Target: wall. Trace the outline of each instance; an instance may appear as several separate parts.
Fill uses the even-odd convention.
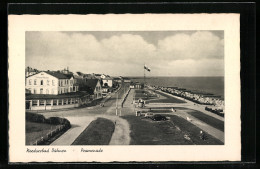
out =
[[[31,91],[32,94],[53,94],[57,95],[58,93],[58,79],[44,72],[42,72],[35,75],[31,76],[26,79],[26,89],[32,90]],[[41,85],[41,81],[43,81],[43,85]],[[43,89],[42,92],[43,93],[41,93],[41,89]],[[31,84],[30,84],[29,80],[30,81],[31,79]],[[35,83],[35,79],[36,81],[36,86]],[[49,83],[46,82],[49,81]],[[36,90],[36,93],[35,92]]]
[[[58,109],[62,109],[71,108],[78,107],[81,105],[78,103],[74,104],[64,105],[60,105],[48,106],[50,105],[46,106],[48,105],[44,106],[32,106],[30,110],[49,110]]]
[[[109,80],[103,79],[102,81],[104,86],[105,83],[107,83],[109,87],[112,87],[113,85],[113,80]]]

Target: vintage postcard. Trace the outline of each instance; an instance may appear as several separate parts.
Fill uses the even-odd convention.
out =
[[[8,19],[9,79],[9,162],[123,162],[134,161],[138,162],[153,161],[241,161],[240,88],[240,31],[239,14],[108,14],[106,15],[9,15]]]

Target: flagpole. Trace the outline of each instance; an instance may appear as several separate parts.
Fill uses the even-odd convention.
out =
[[[144,87],[145,85],[145,63],[144,65]]]

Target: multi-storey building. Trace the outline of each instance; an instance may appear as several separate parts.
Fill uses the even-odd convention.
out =
[[[25,88],[30,91],[31,91],[31,94],[49,94],[56,95],[66,93],[74,92],[78,91],[78,87],[75,83],[75,81],[73,75],[67,74],[63,74],[58,72],[44,71],[43,71],[36,74],[30,76],[26,78],[26,83]]]

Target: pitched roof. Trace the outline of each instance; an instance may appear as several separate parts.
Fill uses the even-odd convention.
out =
[[[68,77],[63,74],[58,72],[44,71],[46,73],[55,77],[59,79],[69,79],[69,77]]]
[[[90,87],[91,88],[95,88],[99,80],[97,79],[88,79],[86,82],[86,86]]]
[[[72,74],[63,74],[70,79],[75,76]]]

